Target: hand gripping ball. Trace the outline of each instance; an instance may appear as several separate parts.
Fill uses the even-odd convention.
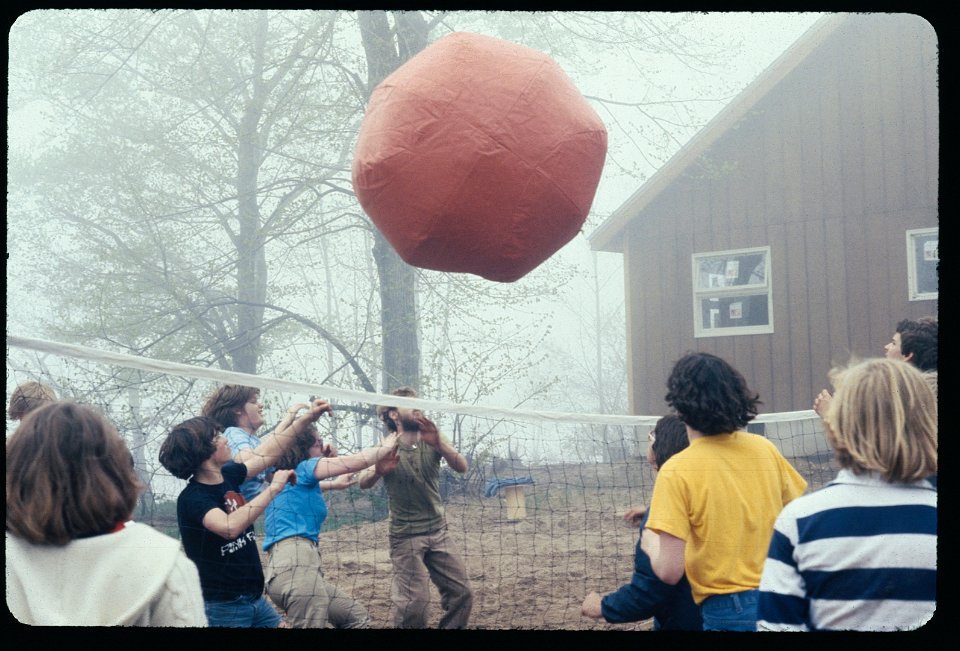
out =
[[[512,282],[527,274],[571,240],[583,225],[596,192],[606,153],[608,135],[602,122],[560,67],[547,55],[514,43],[471,33],[452,33],[435,42],[395,71],[374,89],[359,133],[352,170],[353,186],[361,205],[390,244],[407,264],[434,270],[472,273],[494,281]]]

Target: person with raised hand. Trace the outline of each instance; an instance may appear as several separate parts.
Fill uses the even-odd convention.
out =
[[[202,416],[189,419],[175,426],[161,445],[158,461],[174,476],[189,482],[177,499],[177,514],[180,536],[188,557],[196,563],[200,576],[206,614],[211,626],[276,628],[282,623],[278,611],[263,597],[264,579],[260,556],[254,537],[253,523],[289,481],[296,481],[293,470],[276,471],[268,485],[249,502],[239,491],[241,483],[263,472],[294,444],[296,435],[332,408],[326,400],[316,399],[304,413],[286,427],[280,427],[263,439],[243,463],[236,462],[223,434],[223,427],[213,418]]]
[[[361,473],[360,488],[371,488],[383,477],[387,490],[390,513],[390,555],[394,570],[391,598],[393,602],[394,625],[399,628],[425,628],[430,601],[430,581],[435,584],[440,594],[442,613],[439,623],[440,629],[459,629],[467,626],[473,603],[473,594],[465,566],[449,536],[439,489],[440,464],[442,459],[455,471],[462,474],[467,470],[467,461],[438,429],[420,410],[406,407],[380,406],[376,411],[389,432],[398,436],[398,444],[392,453]],[[409,387],[399,387],[392,394],[401,397],[416,397],[416,391]]]
[[[841,468],[835,479],[822,488],[788,503],[776,520],[759,586],[758,631],[892,631],[917,629],[931,619],[936,609],[937,583],[937,489],[929,479],[937,474],[938,454],[937,408],[935,394],[920,370],[899,360],[873,359],[830,372],[836,391],[824,418],[827,439]]]
[[[396,433],[385,438],[382,444],[351,455],[339,456],[335,446],[323,442],[314,423],[297,435],[294,446],[275,463],[279,470],[294,469],[297,482],[287,485],[266,508],[264,550],[268,555],[266,575],[266,590],[272,601],[285,612],[287,625],[293,628],[324,628],[329,624],[336,628],[367,628],[370,616],[365,608],[348,594],[324,579],[318,542],[320,530],[328,511],[321,491],[346,489],[357,483],[356,473],[392,453],[397,443]]]
[[[693,600],[689,583],[684,576],[675,586],[664,583],[654,574],[649,558],[637,541],[634,559],[634,570],[631,582],[602,597],[596,592],[590,592],[583,601],[581,611],[583,615],[595,619],[603,618],[607,623],[624,623],[654,618],[654,630],[702,630],[702,620],[699,608]],[[685,425],[677,416],[669,415],[660,419],[650,433],[647,460],[656,472],[673,455],[689,446]],[[643,505],[629,509],[622,518],[630,526],[639,527],[642,533],[649,515],[649,509]]]

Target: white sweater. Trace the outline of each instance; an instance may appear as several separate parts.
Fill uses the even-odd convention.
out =
[[[22,623],[33,625],[112,626],[207,626],[197,568],[184,554],[179,541],[163,534],[147,525],[130,522],[119,532],[75,540],[64,546],[32,544],[6,532],[6,595],[8,610]]]

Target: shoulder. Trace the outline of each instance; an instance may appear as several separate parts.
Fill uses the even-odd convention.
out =
[[[228,482],[238,485],[246,480],[248,470],[245,464],[230,461],[221,468],[221,473]]]
[[[772,441],[764,436],[741,430],[735,433],[742,444],[754,446],[761,448],[770,448],[777,449],[775,445]]]
[[[149,541],[152,545],[170,547],[179,549],[181,544],[180,541],[159,531],[151,526],[140,522],[130,521],[125,524],[122,530],[117,533],[135,540]]]
[[[298,465],[295,471],[297,476],[297,486],[311,486],[316,485],[320,482],[316,478],[315,471],[321,457],[313,457],[302,461]]]
[[[224,436],[231,445],[248,446],[253,446],[258,439],[239,427],[228,427],[224,432]]]

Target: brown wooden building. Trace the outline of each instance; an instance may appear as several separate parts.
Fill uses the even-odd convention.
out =
[[[809,409],[831,366],[855,357],[881,356],[899,319],[937,313],[939,126],[937,33],[926,20],[911,14],[833,14],[822,18],[643,185],[590,237],[593,249],[624,253],[631,410],[646,415],[666,414],[665,381],[674,362],[688,350],[711,352],[733,363],[761,395],[763,413]]]

